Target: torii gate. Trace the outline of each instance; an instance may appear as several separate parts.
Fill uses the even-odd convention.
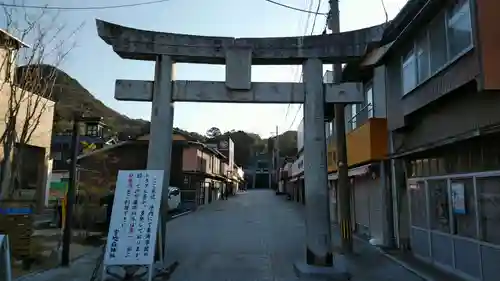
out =
[[[356,83],[330,84],[323,84],[323,64],[345,63],[361,57],[369,43],[380,41],[383,31],[382,25],[353,31],[334,34],[301,37],[263,38],[240,38],[200,36],[140,30],[97,20],[98,35],[121,57],[125,59],[156,61],[155,81],[116,80],[115,98],[119,100],[152,102],[151,124],[147,168],[154,170],[164,170],[164,189],[168,188],[170,180],[171,153],[174,101],[198,102],[245,103],[304,103],[304,167],[306,206],[306,234],[307,238],[306,265],[332,266],[332,256],[328,186],[327,177],[324,113],[325,103],[335,103],[350,104],[363,102],[364,98]],[[174,62],[187,63],[226,64],[226,82],[204,81],[182,81],[174,80],[173,67]],[[303,83],[251,82],[251,65],[299,65],[303,65]],[[160,228],[160,236],[164,237],[166,225],[165,215],[168,207],[164,196],[162,206]],[[166,251],[163,247],[163,257]]]

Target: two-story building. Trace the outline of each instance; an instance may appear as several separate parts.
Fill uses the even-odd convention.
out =
[[[0,124],[0,132],[3,136],[2,147],[0,154],[4,169],[2,173],[4,181],[2,185],[11,187],[8,181],[12,175],[11,163],[17,163],[18,179],[15,184],[17,188],[14,197],[18,199],[33,201],[36,205],[38,210],[42,210],[46,195],[45,191],[47,183],[52,128],[54,113],[54,102],[49,99],[51,93],[42,86],[42,81],[27,81],[30,72],[20,72],[14,77],[17,65],[15,58],[21,48],[28,48],[29,46],[0,28],[0,84],[1,88],[0,103],[0,114],[3,118]],[[3,194],[5,197],[8,192]],[[10,154],[8,158],[6,154]]]
[[[240,176],[240,172],[234,160],[235,150],[235,146],[233,141],[230,136],[225,135],[218,137],[216,141],[206,143],[207,146],[215,149],[225,156],[224,165],[227,164],[227,169],[224,168],[223,175],[226,175],[229,180],[227,187],[231,194],[235,194],[238,189],[241,182]]]
[[[181,199],[185,206],[192,207],[209,203],[220,198],[222,190],[228,187],[230,181],[228,177],[229,163],[224,155],[217,150],[195,140],[189,136],[174,130],[172,148],[170,178],[170,186],[178,187],[181,191]],[[125,141],[98,149],[78,157],[79,171],[79,185],[82,190],[100,190],[104,193],[108,192],[109,188],[115,184],[117,175],[119,170],[137,170],[146,169],[148,151],[149,135],[145,135],[133,140]]]
[[[500,64],[500,29],[494,20],[500,6],[498,1],[488,0],[423,1],[411,0],[388,25],[379,46],[369,49],[360,61],[348,64],[344,69],[344,80],[362,82],[367,97],[364,105],[350,107],[347,113],[349,131],[347,135],[349,166],[378,163],[379,168],[371,170],[363,180],[353,173],[352,187],[353,191],[354,218],[359,228],[364,228],[372,238],[381,233],[384,242],[393,235],[397,246],[410,248],[416,257],[470,280],[492,281],[498,279],[500,271],[496,261],[500,259],[500,187],[500,151],[498,147],[500,120],[500,77],[497,72]],[[380,226],[373,223],[384,217],[388,220]]]
[[[210,203],[220,198],[224,190],[228,190],[229,184],[229,173],[230,169],[228,159],[216,149],[199,142],[188,142],[184,143],[182,167],[184,189],[191,191],[192,195],[191,197],[194,202],[195,198],[198,205]]]

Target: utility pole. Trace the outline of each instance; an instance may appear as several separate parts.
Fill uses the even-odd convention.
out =
[[[276,128],[276,142],[275,146],[276,152],[276,173],[279,170],[280,166],[280,155],[279,138],[279,129],[277,125]]]
[[[72,153],[70,165],[68,190],[66,196],[66,205],[61,207],[65,209],[65,217],[63,233],[61,265],[65,267],[69,266],[70,247],[72,235],[72,222],[75,192],[76,186],[77,159],[79,152],[79,125],[81,117],[79,114],[75,114],[73,120],[73,124],[71,144]]]
[[[255,189],[256,185],[257,173],[258,165],[257,156],[256,158],[256,153],[253,149],[252,152],[252,159],[254,170],[253,168],[254,173],[253,174],[252,189]]]
[[[350,204],[351,192],[349,184],[347,156],[345,118],[345,104],[340,103],[336,103],[334,107],[335,111],[335,119],[337,151],[338,182],[337,184],[338,204],[340,204],[340,217],[341,239],[341,250],[343,254],[348,254],[353,252],[353,246],[351,222],[351,208]],[[339,0],[329,0],[330,10],[328,22],[328,26],[332,33],[340,33]],[[333,67],[334,83],[340,83],[342,76],[342,68],[341,64],[334,64]]]
[[[269,188],[272,189],[273,185],[272,186],[273,180],[273,174],[275,167],[275,140],[272,140],[272,136],[270,142],[270,143],[274,144],[272,146],[271,151],[269,151],[269,146],[268,148],[268,152],[270,152],[271,152],[270,159],[270,167],[268,168],[268,172]]]
[[[275,151],[276,149],[275,158],[275,176],[276,186],[277,192],[280,192],[279,188],[279,184],[280,180],[279,178],[280,160],[279,162],[280,157],[279,140],[279,129],[277,125],[276,128],[276,138]]]

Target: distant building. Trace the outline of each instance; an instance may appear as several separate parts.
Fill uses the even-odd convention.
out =
[[[235,153],[234,141],[228,136],[224,136],[219,138],[215,141],[213,142],[208,142],[206,145],[219,151],[228,159],[229,169],[228,173],[232,173],[234,172],[232,167],[234,166],[234,151]]]
[[[69,177],[70,162],[68,161],[72,155],[72,148],[71,146],[72,134],[71,130],[70,132],[54,135],[52,138],[52,152],[51,156],[53,160],[52,171],[52,175],[54,181],[67,180]],[[105,138],[104,134],[105,126],[102,117],[90,118],[87,117],[85,122],[83,125],[83,131],[79,138],[79,154],[84,154],[85,144],[91,144],[95,145],[95,149],[99,149],[107,145],[115,144],[115,140],[112,138]]]
[[[222,190],[226,189],[236,192],[243,179],[243,172],[237,165],[230,168],[228,159],[216,149],[200,142],[189,140],[188,136],[174,130],[172,148],[170,178],[170,185],[177,187],[181,190],[181,200],[184,205],[191,207],[210,203],[220,198]],[[78,162],[80,173],[80,182],[82,189],[95,190],[108,190],[116,181],[118,170],[129,170],[146,169],[148,152],[149,134],[133,140],[124,141],[114,145],[108,146],[80,156]],[[235,175],[229,174],[230,170],[236,170]]]

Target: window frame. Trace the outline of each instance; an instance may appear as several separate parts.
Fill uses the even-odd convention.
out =
[[[402,57],[401,55],[401,77],[403,96],[404,96],[413,91],[418,85],[417,73],[418,73],[416,56],[415,51],[415,42],[413,41],[413,45],[410,49],[406,51]],[[412,86],[411,85],[409,89],[405,90],[405,74],[404,76],[405,71],[404,71],[406,66],[408,66],[409,65],[413,65],[413,71],[414,75],[413,76],[414,82]]]
[[[52,151],[52,153],[51,158],[55,161],[62,161],[63,157],[63,153],[60,151]],[[57,156],[59,157],[56,157]]]
[[[357,114],[358,116],[357,108],[357,104],[351,104],[351,115],[349,121],[351,129],[352,130],[356,129],[357,127]]]
[[[448,32],[450,27],[449,24],[449,18],[451,7],[451,6],[446,7],[446,9],[444,13],[444,17],[446,33],[447,52],[448,62],[446,66],[461,57],[467,52],[474,46],[473,30],[472,21],[471,0],[462,0],[465,2],[461,3],[463,5],[467,4],[468,5],[468,9],[470,24],[470,42],[469,46],[466,47],[455,55],[451,57],[450,49],[449,32]],[[456,16],[456,14],[451,17],[452,18]],[[456,10],[460,12],[460,9]]]
[[[365,82],[364,89],[365,103],[365,107],[367,111],[367,119],[374,118],[374,90],[373,83],[374,82],[370,81],[366,83]],[[371,98],[371,102],[368,102],[368,97],[370,96]],[[367,93],[371,92],[371,94],[370,95]]]
[[[464,48],[462,51],[458,52],[455,56],[451,57],[450,52],[449,29],[448,20],[450,11],[453,10],[451,5],[455,5],[458,3],[453,3],[444,7],[443,11],[438,13],[425,27],[421,32],[425,32],[426,34],[425,38],[429,53],[428,58],[429,61],[428,66],[428,77],[420,82],[419,77],[419,71],[417,51],[417,41],[422,38],[418,36],[412,39],[410,45],[410,50],[400,56],[401,78],[401,98],[403,98],[423,84],[437,75],[467,53],[474,48],[473,28],[471,5],[471,0],[464,0],[463,5],[467,3],[471,29],[470,34],[471,38],[469,46]],[[433,72],[432,69],[432,54],[430,32],[430,27],[437,22],[436,20],[444,21],[446,50],[446,61],[443,65]],[[412,58],[414,65],[415,80],[416,82],[412,88],[405,91],[404,86],[404,68],[410,58]],[[408,56],[411,51],[412,55]]]
[[[419,34],[415,41],[415,48],[416,70],[417,77],[416,82],[416,87],[420,84],[424,82],[432,76],[431,65],[431,53],[430,34],[429,29],[426,29],[422,32],[425,32]],[[422,46],[418,43],[424,43],[421,45],[425,45],[424,48],[426,48],[427,54],[426,58],[427,62],[427,73],[426,77],[422,79],[420,76],[421,74],[420,59],[421,53],[424,53],[424,51],[421,52],[422,48],[419,47]],[[425,40],[425,42],[421,41]]]

